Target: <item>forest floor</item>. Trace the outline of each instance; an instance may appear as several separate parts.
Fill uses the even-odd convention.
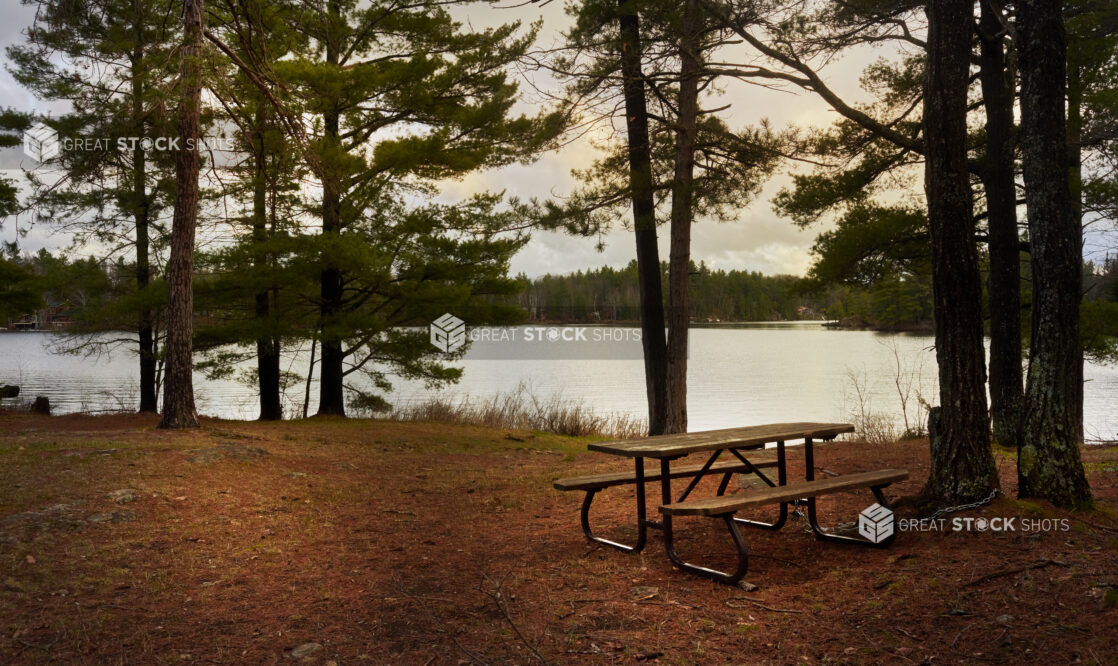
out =
[[[887,550],[819,543],[795,521],[778,532],[746,531],[752,558],[744,589],[720,585],[673,570],[654,531],[642,555],[628,555],[586,543],[577,524],[581,493],[559,493],[550,486],[555,478],[627,468],[623,462],[585,451],[587,440],[463,426],[325,419],[266,424],[205,419],[196,432],[160,432],[153,416],[0,416],[0,663],[299,663],[342,664],[599,663],[1118,663],[1118,447],[1086,449],[1085,462],[1100,509],[1076,514],[1014,498],[1016,475],[1012,454],[996,454],[1005,494],[987,506],[951,514],[943,531],[903,532]],[[915,493],[928,475],[926,440],[883,445],[841,441],[818,448],[818,467],[835,472],[906,466],[912,478],[890,489],[890,496]],[[728,567],[730,544],[723,528],[708,519],[687,519],[677,531],[683,556]],[[632,491],[611,489],[594,506],[598,525],[617,524],[616,537],[631,536]],[[819,501],[823,524],[848,523],[873,500],[868,493],[836,495]],[[954,517],[1016,517],[1014,531],[951,530]],[[803,464],[791,448],[790,470]]]

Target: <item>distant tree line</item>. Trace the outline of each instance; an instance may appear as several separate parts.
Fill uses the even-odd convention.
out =
[[[774,321],[821,318],[822,298],[799,290],[802,279],[787,275],[767,276],[758,272],[713,270],[704,263],[692,263],[689,277],[690,321]],[[524,288],[515,298],[515,303],[526,310],[529,320],[592,322],[632,322],[640,320],[640,308],[637,263],[633,261],[623,268],[604,267],[560,275],[549,274],[529,280],[521,275]],[[661,271],[666,277],[669,264],[661,262]]]
[[[692,263],[689,282],[692,323],[833,320],[847,326],[889,330],[927,330],[932,314],[930,274],[926,271],[899,274],[889,273],[860,280],[820,281],[820,260],[806,278],[789,275],[766,275],[756,271],[714,270],[704,262]],[[73,338],[69,348],[80,351],[87,343],[85,334],[127,331],[138,308],[152,310],[158,373],[161,369],[162,315],[167,296],[167,284],[157,279],[142,299],[135,286],[135,265],[123,258],[85,257],[69,259],[64,252],[21,253],[15,243],[5,243],[0,260],[0,324],[30,315],[43,307],[60,307]],[[639,288],[636,261],[622,268],[602,267],[530,278],[520,274],[506,295],[492,296],[487,307],[501,309],[500,321],[509,324],[529,322],[632,323],[640,320]],[[253,342],[252,302],[228,296],[256,287],[249,281],[251,260],[234,246],[199,255],[196,345],[201,354],[199,368],[213,375],[228,375],[234,363],[252,358],[254,351],[227,344],[234,337]],[[1107,257],[1100,266],[1089,262],[1084,265],[1084,298],[1081,309],[1081,333],[1086,357],[1099,362],[1118,362],[1118,257]],[[293,339],[312,335],[312,325],[289,316],[283,336]],[[289,301],[276,302],[293,315],[298,312],[295,284],[288,283]],[[1021,286],[1026,305],[1032,295],[1027,282]],[[422,326],[428,322],[416,317],[401,323]]]

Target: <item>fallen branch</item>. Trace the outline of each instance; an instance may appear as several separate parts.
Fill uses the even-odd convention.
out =
[[[1029,564],[1002,570],[981,576],[970,581],[964,584],[963,587],[968,587],[990,580],[1031,570],[1043,568],[1053,565],[1067,567],[1066,563],[1060,561],[1049,559],[1045,559]]]
[[[974,621],[961,629],[955,636],[951,644],[952,649],[956,646],[957,642],[963,633],[973,626],[975,625]]]
[[[1088,526],[1108,532],[1113,533],[1118,533],[1118,528],[1102,525],[1088,521],[1077,519],[1082,523]]]
[[[734,597],[726,601],[724,604],[732,608],[740,608],[746,605],[731,603],[737,601],[745,601],[759,608],[773,612],[795,614],[802,614],[803,611],[788,609],[783,609],[771,607],[763,604],[760,599],[756,599],[748,597]]]
[[[898,631],[906,636],[911,639],[918,642],[922,642],[924,639],[918,637],[914,635],[902,628],[896,627],[897,631]]]
[[[542,664],[550,666],[550,662],[547,661],[533,644],[529,642],[513,619],[510,611],[503,595],[502,588],[505,579],[510,574],[507,574],[498,581],[494,581],[489,575],[483,572],[483,575],[486,581],[493,585],[492,592],[479,585],[478,589],[491,599],[501,612],[508,623],[520,640]]]
[[[673,601],[664,602],[662,601],[638,600],[631,602],[642,605],[654,605],[682,608],[697,609],[701,607],[695,606]]]
[[[42,650],[49,653],[51,649],[58,640],[57,635],[54,640],[53,640],[45,646],[43,646],[31,643],[21,638],[16,638],[15,640],[26,648]]]

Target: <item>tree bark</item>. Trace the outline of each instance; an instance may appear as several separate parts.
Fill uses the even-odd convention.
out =
[[[312,336],[312,343],[310,359],[308,366],[302,415],[304,419],[308,418],[310,397],[316,359],[315,360],[318,338],[318,332],[316,328]]]
[[[935,334],[940,390],[940,409],[936,433],[931,442],[931,470],[922,498],[936,504],[967,502],[983,498],[998,484],[988,433],[980,275],[974,239],[973,201],[969,180],[966,147],[967,86],[973,24],[973,4],[968,0],[933,0],[926,5],[928,20],[928,59],[924,101],[925,183],[932,245]]]
[[[166,378],[161,428],[179,428],[198,427],[192,381],[192,355],[193,307],[192,278],[194,246],[198,207],[200,156],[200,122],[202,33],[204,0],[185,0],[183,13],[184,29],[180,85],[181,93],[179,127],[179,149],[176,156],[176,173],[177,185],[172,228],[171,250],[168,273],[169,293],[166,351]]]
[[[149,205],[146,188],[146,156],[138,141],[133,153],[134,215],[136,242],[136,276],[137,290],[143,303],[147,302],[144,292],[149,288],[151,282],[149,223]],[[158,396],[156,384],[156,365],[155,340],[152,309],[148,306],[142,304],[138,323],[139,364],[140,368],[140,412],[154,413],[158,411]]]
[[[270,294],[271,289],[263,289],[255,295],[255,316],[261,332],[256,340],[259,390],[260,394],[260,420],[282,420],[282,408],[280,390],[280,341],[272,334]],[[264,142],[268,123],[266,101],[261,98],[257,100],[255,119],[256,143],[254,172],[253,229],[253,240],[257,247],[254,253],[254,261],[258,270],[267,270],[270,264],[270,257],[260,246],[268,241],[267,220],[267,164],[268,148]]]
[[[655,218],[655,208],[648,121],[644,82],[641,70],[641,51],[639,18],[631,0],[619,0],[619,22],[621,41],[621,59],[628,140],[630,183],[633,208],[637,266],[639,279],[643,349],[649,414],[649,435],[665,433],[667,413],[667,370],[664,310]]]
[[[667,406],[666,433],[685,433],[688,426],[687,401],[687,378],[690,307],[689,297],[691,228],[693,221],[693,182],[698,114],[699,63],[698,55],[702,15],[698,0],[686,0],[679,48],[680,72],[675,164],[672,197],[670,243],[667,363]]]
[[[317,415],[336,415],[345,416],[344,391],[344,354],[343,341],[336,332],[334,320],[342,310],[343,285],[341,271],[330,263],[330,257],[326,256],[327,264],[320,276],[321,356],[320,365],[320,395]],[[323,223],[322,232],[324,236],[337,236],[341,230],[339,185],[328,168],[323,173]],[[336,145],[339,140],[340,115],[337,109],[331,109],[324,114],[324,141],[329,145]],[[340,55],[331,30],[326,40],[326,63],[338,67]],[[337,1],[331,1],[330,6],[331,19],[335,19],[341,14]]]
[[[1019,57],[1022,89],[1021,96],[1023,164],[1032,261],[1033,305],[1031,353],[1027,379],[1024,428],[1018,459],[1019,496],[1044,498],[1061,507],[1091,507],[1092,499],[1081,461],[1079,447],[1082,429],[1082,352],[1079,337],[1079,309],[1082,277],[1081,222],[1076,215],[1069,188],[1068,146],[1064,104],[1066,67],[1066,43],[1060,3],[1035,0],[1023,0],[1018,4]]]
[[[150,267],[149,204],[146,185],[146,154],[138,141],[133,150],[133,214],[136,238],[136,276],[137,290],[141,297],[141,303],[145,302],[144,293],[150,285],[151,271]],[[158,398],[156,386],[156,362],[152,308],[142,305],[137,325],[140,373],[140,412],[154,413],[158,411]],[[131,59],[131,84],[133,128],[137,136],[143,136],[144,94],[143,77],[145,73],[143,30],[139,2],[133,2],[133,37],[135,43]]]
[[[1080,64],[1069,62],[1067,66],[1067,89],[1068,111],[1067,118],[1069,174],[1070,203],[1074,225],[1080,229],[1078,254],[1082,257],[1083,241],[1082,229],[1083,207],[1082,140],[1083,125],[1082,110],[1083,94]],[[1084,383],[1081,359],[1073,368],[1079,378],[1074,382],[1076,389],[1076,397],[1071,401],[1077,412],[1072,420],[1080,425],[1079,440],[1084,441],[1083,422],[1083,389]]]
[[[1023,399],[1020,297],[1020,255],[1017,222],[1014,161],[1013,118],[1014,95],[1003,49],[1005,30],[989,0],[982,0],[979,28],[980,44],[980,77],[986,115],[986,150],[982,179],[985,191],[988,220],[990,346],[989,381],[994,442],[1016,450],[1019,444]]]

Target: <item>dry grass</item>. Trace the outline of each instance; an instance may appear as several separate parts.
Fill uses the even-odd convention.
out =
[[[436,398],[396,407],[385,416],[391,420],[408,422],[417,421],[538,431],[573,437],[602,436],[617,438],[639,437],[647,433],[647,426],[644,420],[617,413],[606,415],[597,414],[581,400],[567,400],[559,393],[542,399],[527,385],[521,384],[517,389],[479,400],[466,396],[462,398]]]

